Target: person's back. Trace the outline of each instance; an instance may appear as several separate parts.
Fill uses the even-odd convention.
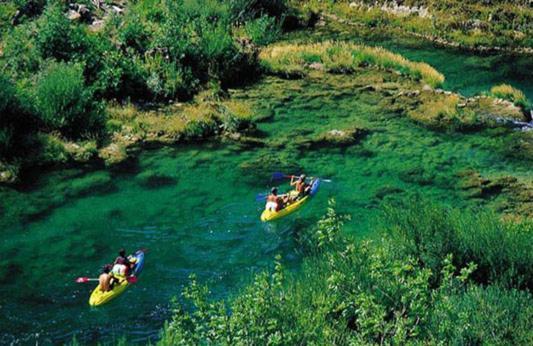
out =
[[[278,205],[279,199],[279,198],[277,195],[277,188],[272,188],[270,193],[267,198],[267,202],[265,208],[267,210],[274,211],[278,210],[279,204]]]
[[[110,267],[106,265],[103,269],[103,270],[99,277],[99,283],[100,291],[105,292],[110,291],[111,289],[111,282],[112,276],[110,273]]]

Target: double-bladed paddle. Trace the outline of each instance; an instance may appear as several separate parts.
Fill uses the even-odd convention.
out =
[[[100,281],[98,280],[100,279],[96,278],[80,277],[75,280],[76,283],[85,283],[93,281]],[[132,284],[137,282],[137,277],[135,276],[130,276],[126,278],[127,282]]]

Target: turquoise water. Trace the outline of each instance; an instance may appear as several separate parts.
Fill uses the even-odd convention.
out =
[[[145,151],[131,165],[115,171],[72,169],[49,172],[34,172],[26,185],[2,193],[2,223],[5,227],[0,247],[0,343],[44,344],[68,341],[74,336],[85,342],[110,342],[123,335],[135,343],[156,338],[163,323],[170,315],[169,301],[179,293],[191,273],[196,273],[200,281],[209,284],[215,297],[226,297],[235,292],[258,271],[271,266],[275,255],[280,254],[288,268],[297,268],[300,256],[296,241],[298,230],[312,225],[325,210],[328,198],[335,197],[339,210],[352,216],[346,230],[358,236],[368,235],[375,223],[381,201],[419,194],[453,206],[472,207],[484,204],[483,200],[466,200],[457,188],[457,172],[471,167],[485,175],[509,173],[531,179],[530,162],[517,161],[505,155],[505,138],[514,134],[495,130],[466,135],[431,132],[380,108],[378,95],[355,92],[349,75],[291,81],[269,78],[245,90],[235,91],[233,97],[251,102],[262,121],[257,125],[265,143],[264,147],[247,147],[233,143],[193,145]],[[258,221],[263,205],[255,202],[255,195],[271,187],[270,174],[278,170],[331,178],[333,182],[323,184],[317,196],[298,213],[271,225]],[[148,249],[145,268],[139,282],[110,304],[99,308],[90,308],[87,301],[94,284],[75,284],[74,279],[79,276],[96,276],[100,267],[113,259],[121,246],[132,252],[140,247]],[[297,139],[310,137],[334,129],[345,129],[358,125],[370,132],[352,147],[306,150],[294,144]],[[447,51],[439,51],[438,56],[449,54],[446,60],[459,59]],[[484,79],[474,88],[482,89],[486,83]],[[448,83],[454,83],[453,74]]]

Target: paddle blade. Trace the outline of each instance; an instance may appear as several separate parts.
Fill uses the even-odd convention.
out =
[[[80,277],[75,280],[76,283],[86,283],[90,281],[94,281],[90,279],[91,278],[85,277]]]
[[[128,283],[132,284],[137,283],[137,277],[135,276],[129,276],[127,279]]]
[[[274,172],[272,175],[272,179],[274,180],[278,180],[283,179],[287,176],[283,173],[279,172]]]
[[[268,195],[266,194],[260,193],[262,194],[258,194],[256,197],[256,201],[258,202],[265,201]]]

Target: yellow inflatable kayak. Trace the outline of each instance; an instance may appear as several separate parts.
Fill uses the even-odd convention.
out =
[[[120,282],[114,286],[112,290],[105,292],[101,292],[99,284],[92,292],[88,303],[92,306],[99,306],[104,304],[110,301],[116,297],[120,295],[131,285],[128,281],[128,279],[124,277],[125,278],[120,278]],[[144,253],[141,249],[134,254],[137,259],[136,265],[133,271],[133,276],[138,276],[142,270],[144,266]]]
[[[320,181],[319,179],[315,179],[311,184],[310,194],[278,211],[264,210],[261,215],[261,221],[266,222],[272,221],[281,218],[290,214],[294,212],[300,208],[304,204],[317,192]]]

